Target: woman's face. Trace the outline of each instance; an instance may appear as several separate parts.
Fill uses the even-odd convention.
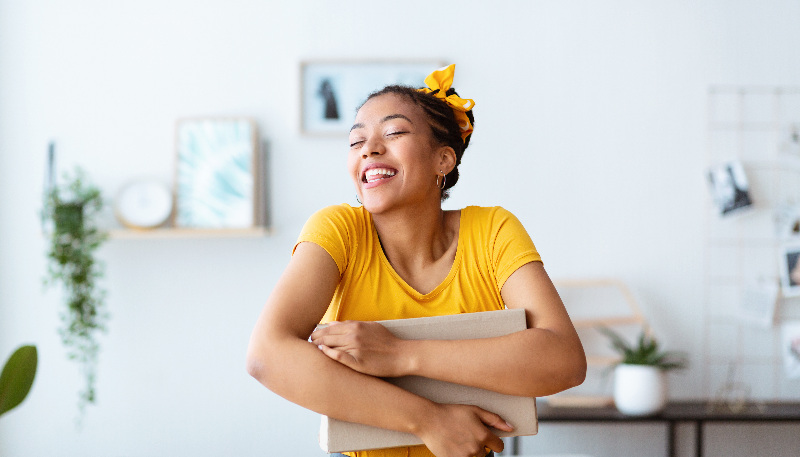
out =
[[[359,198],[367,210],[375,214],[403,205],[431,201],[440,202],[440,192],[437,186],[437,176],[448,173],[453,167],[455,153],[452,160],[448,157],[452,149],[435,144],[426,116],[420,108],[401,95],[387,94],[369,99],[358,112],[349,136],[350,150],[348,161],[348,169],[354,182]]]

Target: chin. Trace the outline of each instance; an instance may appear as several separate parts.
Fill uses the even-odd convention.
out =
[[[391,208],[391,204],[385,200],[379,199],[367,199],[361,201],[365,202],[362,205],[367,211],[373,214],[379,214]]]
[[[366,202],[361,205],[365,208],[364,209],[373,214],[379,214],[385,210],[385,209],[384,205],[377,204],[375,203]]]

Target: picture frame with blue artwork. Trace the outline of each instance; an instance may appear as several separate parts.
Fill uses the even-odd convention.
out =
[[[260,177],[261,169],[257,123],[251,118],[189,118],[178,120],[176,124],[176,177],[175,206],[173,226],[180,228],[205,229],[245,229],[263,225],[263,201],[260,190],[262,186]]]
[[[369,94],[391,84],[408,85],[414,87],[423,87],[425,77],[435,70],[443,66],[443,61],[434,59],[401,61],[360,60],[318,60],[301,62],[301,132],[306,135],[347,135],[352,125],[357,110]]]

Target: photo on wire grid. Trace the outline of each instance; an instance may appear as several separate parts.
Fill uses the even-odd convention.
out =
[[[788,379],[800,379],[800,321],[785,321],[781,327],[781,341],[785,373]]]
[[[783,133],[783,143],[785,151],[789,154],[796,156],[800,156],[800,124],[796,123],[792,123],[786,128]]]
[[[744,322],[756,325],[765,329],[769,329],[773,324],[780,291],[779,285],[777,281],[764,279],[752,284],[748,284],[745,288],[741,297],[738,308],[738,317]]]
[[[800,243],[792,243],[784,246],[781,253],[780,264],[781,277],[780,278],[784,298],[785,297],[791,297],[800,296]]]
[[[711,168],[708,173],[709,182],[714,200],[720,215],[725,216],[751,208],[753,204],[749,191],[748,181],[743,167],[741,163],[737,161],[731,161]]]
[[[800,205],[793,203],[783,203],[775,206],[774,211],[775,227],[777,236],[783,239],[800,239]]]

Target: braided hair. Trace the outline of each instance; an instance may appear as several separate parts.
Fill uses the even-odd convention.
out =
[[[389,85],[378,91],[372,93],[366,98],[365,102],[382,95],[391,94],[402,96],[408,99],[421,108],[428,119],[434,139],[438,144],[451,147],[455,151],[456,159],[455,167],[446,176],[445,185],[441,192],[441,200],[449,198],[449,189],[455,185],[459,178],[458,166],[461,162],[464,151],[468,146],[471,138],[471,134],[462,140],[461,131],[452,108],[432,93],[426,93],[409,86],[399,85]],[[470,121],[474,126],[474,117],[472,111],[466,113]],[[450,87],[445,95],[457,94],[454,89]]]

